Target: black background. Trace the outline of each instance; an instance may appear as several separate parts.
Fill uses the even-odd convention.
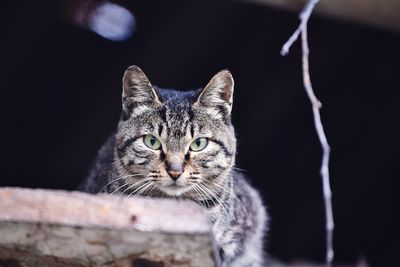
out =
[[[0,110],[1,186],[13,186],[72,189],[83,179],[100,146],[116,126],[120,113],[121,78],[125,67],[134,64],[139,65],[155,85],[186,90],[201,87],[220,69],[228,68],[233,74],[236,82],[233,117],[239,141],[237,166],[247,170],[253,184],[261,190],[271,216],[268,251],[273,256],[288,261],[299,259],[322,261],[324,257],[324,215],[319,170],[321,151],[314,129],[310,105],[302,86],[300,49],[297,43],[286,58],[280,56],[280,48],[298,24],[297,14],[239,1],[125,1],[137,19],[137,27],[133,37],[124,42],[112,42],[71,23],[66,14],[67,1],[12,1],[0,9]],[[323,103],[322,116],[332,151],[331,167],[334,213],[336,224],[335,240],[336,262],[353,262],[364,256],[372,266],[399,266],[398,255],[400,247],[399,224],[399,196],[398,151],[400,147],[399,107],[400,87],[400,34],[313,15],[309,26],[312,81],[317,94]]]

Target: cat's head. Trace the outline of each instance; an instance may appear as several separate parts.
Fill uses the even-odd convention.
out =
[[[214,76],[204,88],[196,91],[184,92],[157,88],[152,85],[142,70],[136,66],[131,66],[126,71],[123,78],[123,93],[122,97],[123,111],[117,132],[115,153],[119,175],[124,180],[125,186],[120,189],[133,195],[147,195],[155,192],[170,196],[212,195],[217,186],[221,186],[231,170],[234,163],[236,150],[236,141],[231,119],[232,101],[234,82],[232,75],[226,70],[221,71]]]

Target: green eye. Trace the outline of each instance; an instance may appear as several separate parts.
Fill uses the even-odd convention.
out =
[[[200,137],[193,141],[190,145],[190,150],[197,152],[203,150],[208,144],[208,139],[204,137]]]
[[[152,149],[157,150],[161,147],[161,144],[159,140],[155,137],[152,135],[148,134],[144,136],[144,142],[146,146]]]

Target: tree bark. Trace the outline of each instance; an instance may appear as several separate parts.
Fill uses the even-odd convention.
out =
[[[4,188],[0,190],[0,266],[120,266],[189,267],[216,266],[214,243],[211,233],[211,229],[206,210],[192,202],[163,199],[128,198],[106,195],[92,195],[76,192]]]

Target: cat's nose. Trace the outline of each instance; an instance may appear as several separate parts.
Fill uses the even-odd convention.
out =
[[[167,154],[165,162],[166,166],[166,170],[169,175],[173,181],[177,181],[184,171],[183,164],[183,155],[179,153],[173,152],[171,152]]]
[[[172,180],[176,181],[180,176],[181,176],[182,172],[178,171],[167,171]]]
[[[181,164],[177,162],[172,162],[168,164],[167,165],[167,172],[171,178],[171,179],[175,181],[180,177],[183,172],[183,168],[182,164]]]

